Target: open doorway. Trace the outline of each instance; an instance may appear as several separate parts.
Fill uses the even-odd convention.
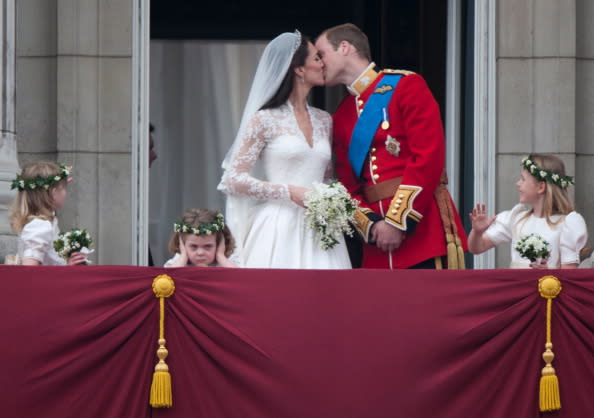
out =
[[[155,127],[154,138],[158,158],[150,170],[149,236],[155,265],[161,265],[168,255],[167,246],[173,222],[187,207],[207,207],[211,209],[223,209],[223,196],[215,189],[221,174],[220,164],[235,135],[259,57],[267,42],[280,33],[296,29],[313,38],[327,27],[346,22],[357,24],[368,35],[374,60],[380,67],[408,69],[423,74],[444,113],[446,90],[446,41],[447,3],[439,0],[369,2],[361,0],[333,0],[325,2],[306,0],[291,5],[269,0],[213,2],[207,3],[176,0],[151,0],[150,87],[150,120]],[[346,91],[318,89],[312,93],[312,105],[332,112]]]

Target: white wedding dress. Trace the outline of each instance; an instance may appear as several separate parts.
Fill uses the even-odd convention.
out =
[[[266,268],[329,269],[347,269],[352,268],[343,238],[332,250],[322,250],[318,239],[304,220],[305,209],[291,202],[288,185],[310,188],[313,182],[323,182],[331,172],[331,139],[332,120],[327,112],[307,106],[313,129],[313,143],[311,148],[296,121],[292,106],[288,103],[274,109],[260,110],[254,114],[241,137],[238,150],[232,158],[219,188],[231,197],[248,197],[251,204],[246,214],[227,214],[229,225],[241,223],[246,232],[237,244],[243,267]],[[241,219],[229,219],[230,215]]]

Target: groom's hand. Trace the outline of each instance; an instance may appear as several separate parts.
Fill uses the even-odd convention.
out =
[[[390,225],[383,220],[374,223],[371,233],[373,241],[375,241],[377,246],[384,251],[390,252],[400,247],[406,236],[405,232]]]

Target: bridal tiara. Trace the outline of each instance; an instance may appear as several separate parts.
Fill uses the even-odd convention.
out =
[[[300,31],[296,29],[294,32],[294,34],[296,37],[296,39],[292,49],[292,54],[294,54],[297,50],[301,44],[302,40],[302,36]]]

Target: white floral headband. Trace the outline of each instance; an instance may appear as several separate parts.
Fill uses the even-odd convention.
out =
[[[191,233],[195,235],[211,235],[223,230],[225,226],[224,217],[221,213],[218,213],[214,222],[208,223],[203,224],[198,227],[193,227],[186,223],[181,220],[174,222],[174,232],[185,233]]]
[[[575,185],[574,178],[571,176],[564,176],[546,169],[538,167],[532,159],[532,155],[530,155],[522,159],[522,166],[535,177],[538,181],[545,181],[556,185],[562,188],[566,188],[570,185]]]
[[[58,164],[60,171],[58,174],[49,176],[47,177],[37,176],[33,178],[23,178],[21,174],[17,174],[16,178],[11,182],[11,189],[17,189],[18,191],[33,190],[38,188],[47,190],[58,182],[71,176],[72,167],[61,163]]]

